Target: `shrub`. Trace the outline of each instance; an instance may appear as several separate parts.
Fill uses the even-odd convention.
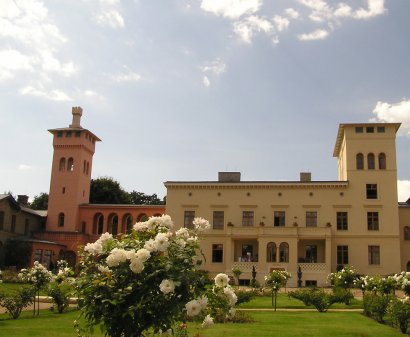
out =
[[[343,288],[345,289],[352,288],[354,285],[356,278],[356,273],[353,269],[348,266],[345,266],[344,268],[328,275],[328,279],[333,287]]]
[[[393,325],[399,328],[402,333],[407,333],[408,323],[410,319],[410,300],[407,298],[403,300],[395,298],[390,302],[388,309]]]
[[[372,292],[373,293],[366,293],[363,298],[363,306],[365,315],[373,318],[380,323],[384,322],[384,317],[387,311],[388,306],[390,301],[391,301],[392,297],[388,295],[380,295],[376,293]]]
[[[288,293],[288,296],[294,298],[303,302],[305,306],[309,306],[312,304],[311,301],[311,290],[316,288],[305,288],[303,289],[299,289],[295,291],[291,292]]]
[[[248,302],[253,299],[256,295],[256,292],[254,291],[236,291],[237,299],[237,305]]]
[[[33,302],[34,293],[34,289],[30,288],[24,287],[15,292],[12,296],[5,297],[4,295],[0,295],[0,305],[6,308],[6,312],[10,315],[12,319],[16,319],[20,316],[22,309]]]
[[[352,300],[354,299],[354,297],[352,293],[347,289],[336,287],[332,289],[333,293],[333,295],[332,293],[334,303],[343,303],[346,305],[350,305]]]
[[[323,289],[315,288],[308,288],[304,289],[300,289],[289,293],[290,297],[300,300],[307,306],[312,305],[320,312],[326,312],[332,304],[337,303],[345,303],[346,299],[352,296],[350,292],[346,290],[342,289],[337,292],[339,293],[326,293]]]
[[[71,277],[73,273],[72,269],[68,267],[67,261],[61,260],[57,262],[58,271],[56,275],[53,276],[53,280],[50,284],[48,288],[48,295],[52,298],[53,302],[56,306],[59,313],[61,313],[68,307],[69,303],[69,298],[73,292],[73,288],[72,284],[75,284],[75,279]]]
[[[23,283],[23,282],[18,276],[18,271],[14,270],[7,269],[2,271],[2,275],[1,278],[3,282],[8,283]]]

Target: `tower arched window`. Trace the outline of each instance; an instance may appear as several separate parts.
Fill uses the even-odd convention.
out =
[[[93,234],[102,234],[103,232],[104,221],[104,217],[102,213],[97,213],[94,215],[93,224]]]
[[[358,153],[356,156],[356,169],[361,170],[365,169],[364,168],[364,157],[362,153]]]
[[[273,242],[269,242],[267,246],[267,262],[276,262],[277,258],[276,260],[277,247],[275,243]]]
[[[386,155],[384,153],[380,153],[378,156],[378,162],[380,171],[381,170],[385,170],[386,168]]]
[[[285,262],[285,263],[289,262],[289,244],[285,242],[282,242],[279,246],[279,262]]]
[[[373,153],[369,153],[367,156],[367,161],[368,169],[371,170],[375,169],[375,157]]]
[[[60,157],[59,167],[59,171],[63,171],[62,172],[65,170],[66,160],[63,156],[61,159]]]
[[[74,169],[74,159],[71,157],[70,157],[67,162],[67,171],[72,172]]]
[[[404,233],[404,240],[410,240],[410,227],[408,226],[404,226],[403,233],[404,231],[403,235]]]
[[[114,213],[113,213],[109,215],[108,220],[108,232],[112,234],[114,236],[118,234],[118,215]]]
[[[58,218],[58,227],[64,227],[65,216],[64,213],[60,212],[62,213],[59,213]]]

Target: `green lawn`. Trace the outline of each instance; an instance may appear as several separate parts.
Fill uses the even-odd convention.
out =
[[[277,300],[277,308],[281,308],[298,309],[310,308],[315,309],[311,306],[306,307],[301,301],[293,298],[290,298],[287,294],[283,293],[279,293]],[[239,306],[241,308],[261,308],[265,309],[268,308],[272,308],[272,301],[270,296],[258,296],[253,298],[250,302],[244,303]],[[354,299],[351,305],[348,306],[344,304],[337,303],[331,306],[331,308],[338,309],[362,309],[362,301]]]
[[[248,337],[266,337],[270,336],[281,337],[323,337],[349,337],[395,337],[404,336],[399,331],[388,326],[380,324],[356,312],[330,312],[326,313],[310,312],[248,312],[255,321],[254,323],[222,324],[216,324],[207,329],[200,329],[196,323],[188,323],[189,336],[192,337],[199,333],[200,337],[220,337],[225,336]],[[36,336],[43,337],[68,336],[72,337],[76,335],[73,326],[73,322],[78,316],[78,311],[73,310],[67,313],[58,314],[47,311],[42,311],[39,317],[33,318],[31,312],[24,312],[18,320],[10,320],[7,315],[0,315],[0,336],[17,337]],[[94,336],[102,336],[97,327]]]
[[[11,294],[17,290],[23,287],[29,287],[29,285],[28,284],[20,283],[0,283],[0,293],[2,293],[7,294],[5,295]]]

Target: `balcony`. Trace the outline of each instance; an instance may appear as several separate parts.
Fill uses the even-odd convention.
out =
[[[298,263],[298,266],[300,266],[302,272],[313,273],[319,273],[321,274],[326,272],[326,263]]]

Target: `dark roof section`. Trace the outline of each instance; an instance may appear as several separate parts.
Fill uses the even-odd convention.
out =
[[[19,211],[25,212],[28,213],[42,217],[46,217],[47,215],[47,210],[34,210],[27,207],[21,205],[16,201],[12,195],[6,194],[0,194],[0,200],[6,199],[9,201],[10,205],[10,206]]]
[[[93,133],[87,129],[81,128],[83,127],[76,128],[70,127],[66,127],[68,128],[61,128],[49,129],[48,131],[53,134],[56,132],[61,131],[85,131],[92,135],[95,139],[96,141],[100,141],[102,140]]]
[[[58,243],[52,241],[42,240],[32,238],[24,236],[15,236],[10,238],[9,239],[9,240],[14,241],[18,241],[34,243],[42,243],[56,245],[66,247],[66,245]]]

